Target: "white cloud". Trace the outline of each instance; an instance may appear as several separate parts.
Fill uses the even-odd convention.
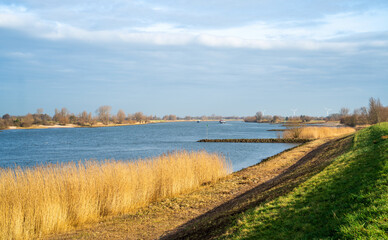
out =
[[[336,40],[337,37],[349,36],[353,34],[377,31],[388,31],[388,20],[384,11],[368,12],[360,15],[348,13],[328,16],[307,26],[305,22],[281,22],[275,23],[258,22],[248,25],[238,27],[222,29],[193,29],[168,23],[160,23],[152,24],[146,27],[127,27],[104,30],[91,30],[73,26],[62,22],[45,20],[30,12],[24,7],[0,7],[0,27],[14,29],[25,32],[35,37],[56,40],[67,39],[99,43],[135,43],[159,45],[179,45],[196,44],[211,47],[265,49],[296,49],[317,50],[321,49],[340,50],[350,50],[362,46],[368,46],[379,47],[388,45],[388,40],[351,42]]]

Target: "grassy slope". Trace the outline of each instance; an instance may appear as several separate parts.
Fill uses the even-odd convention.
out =
[[[286,195],[247,211],[239,216],[234,223],[221,238],[230,239],[333,239],[388,239],[388,200],[388,140],[381,137],[388,134],[388,122],[359,131],[355,136],[352,148],[346,153],[337,158],[334,162],[318,174],[314,176]]]

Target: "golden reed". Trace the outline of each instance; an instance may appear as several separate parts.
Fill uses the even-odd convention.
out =
[[[95,222],[105,216],[128,213],[151,202],[197,188],[203,183],[217,180],[231,172],[231,164],[220,155],[206,153],[205,151],[193,152],[182,151],[165,154],[159,157],[131,162],[108,160],[104,162],[90,161],[75,163],[56,164],[25,169],[0,169],[0,239],[25,239],[38,238],[48,234],[57,233],[70,230],[85,223]]]
[[[286,130],[283,134],[283,138],[291,138],[310,139],[314,139],[338,136],[355,132],[355,129],[350,127],[305,127],[301,128],[293,128]]]

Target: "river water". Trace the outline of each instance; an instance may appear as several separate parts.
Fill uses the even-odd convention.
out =
[[[198,143],[197,140],[207,138],[211,139],[220,138],[276,138],[279,133],[268,129],[282,129],[282,125],[249,123],[238,121],[229,121],[224,124],[210,122],[178,122],[114,127],[90,128],[31,129],[27,130],[7,130],[0,132],[0,167],[3,168],[19,166],[23,167],[34,166],[39,164],[74,161],[93,159],[102,160],[106,159],[127,160],[133,161],[140,158],[146,158],[159,155],[173,150],[204,150],[211,152],[221,153],[232,162],[234,171],[256,164],[265,158],[280,152],[296,145],[294,144],[270,143]]]

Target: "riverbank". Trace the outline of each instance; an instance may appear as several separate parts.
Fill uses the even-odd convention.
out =
[[[197,142],[214,142],[235,143],[304,143],[312,141],[314,139],[294,138],[265,138],[261,139],[202,139]]]
[[[0,129],[3,130],[9,130],[30,129],[43,129],[64,128],[90,128],[111,127],[127,126],[138,125],[152,124],[161,123],[182,122],[217,122],[220,120],[206,120],[202,121],[193,119],[195,120],[152,120],[148,122],[136,122],[119,124],[115,124],[113,123],[105,125],[101,123],[98,123],[94,125],[85,125],[85,126],[74,124],[58,125],[60,124],[48,125],[33,125],[29,127],[21,127],[11,126],[5,129]],[[231,119],[227,121],[243,121],[240,119]]]
[[[99,123],[99,124],[88,126],[83,126],[74,124],[58,125],[60,124],[50,125],[33,125],[29,127],[19,127],[11,126],[7,128],[9,129],[2,129],[5,130],[10,130],[29,129],[46,129],[65,128],[89,128],[108,127],[128,126],[133,125],[139,125],[148,124],[146,123],[135,123],[115,124],[110,124],[106,125]]]
[[[309,169],[311,164],[306,164],[311,157],[320,154],[320,156],[326,156],[330,160],[339,153],[343,148],[337,148],[341,142],[331,139],[319,139],[288,150],[269,158],[258,164],[234,173],[214,184],[206,184],[202,186],[197,190],[193,192],[175,197],[166,199],[160,202],[156,202],[134,213],[108,219],[97,224],[92,224],[76,231],[60,235],[50,236],[49,239],[154,239],[159,237],[164,234],[169,233],[167,238],[174,236],[179,236],[179,232],[194,221],[204,214],[210,211],[217,214],[225,212],[223,206],[239,196],[244,196],[249,192],[261,185],[273,180],[287,171],[292,172],[296,165],[302,165]],[[238,202],[236,206],[243,202],[248,201],[241,206],[245,206],[250,200],[245,199]],[[313,161],[316,165],[323,166]]]

